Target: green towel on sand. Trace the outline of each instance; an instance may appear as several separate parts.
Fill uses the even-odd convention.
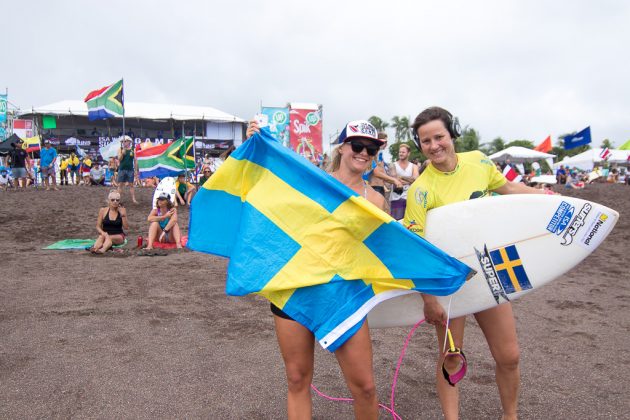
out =
[[[64,250],[85,249],[92,246],[96,241],[92,239],[65,239],[52,244],[42,249],[47,250]],[[119,248],[124,246],[127,244],[127,240],[125,239],[124,243],[120,245],[114,245],[114,248]]]

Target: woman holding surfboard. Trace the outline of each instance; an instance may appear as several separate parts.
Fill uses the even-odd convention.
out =
[[[314,367],[314,336],[307,328],[292,319],[280,309],[272,305],[271,310],[274,315],[276,334],[284,362],[288,385],[287,410],[289,419],[310,419],[312,415],[312,406],[310,385],[312,380]],[[339,181],[384,211],[387,205],[383,196],[371,188],[361,177],[370,165],[384,141],[378,139],[376,130],[368,121],[354,121],[347,124],[337,140],[339,146],[333,151],[330,174]],[[335,354],[353,398],[354,416],[359,419],[378,419],[378,406],[373,375],[371,341],[367,321],[346,343],[336,350]],[[247,129],[247,138],[260,130],[258,124],[254,119]]]
[[[412,128],[416,144],[431,163],[409,189],[404,223],[407,229],[424,237],[426,214],[430,209],[457,202],[486,196],[493,192],[500,194],[541,194],[545,192],[521,184],[509,182],[489,159],[479,151],[455,153],[454,141],[459,135],[459,124],[447,110],[437,107],[431,107],[420,113],[415,119]],[[519,367],[519,349],[511,303],[505,303],[474,315],[485,336],[496,365],[495,373],[502,406],[504,419],[516,419],[520,376]],[[447,381],[442,371],[443,366],[449,374],[459,367],[460,359],[444,357],[443,348],[445,342],[447,313],[434,296],[423,294],[425,320],[436,327],[440,355],[436,374],[438,395],[445,419],[457,419],[459,410],[459,400],[458,389]],[[463,343],[465,316],[449,320],[449,325],[456,347],[461,348]]]

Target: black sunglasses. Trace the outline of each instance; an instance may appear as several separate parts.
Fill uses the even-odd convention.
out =
[[[349,142],[354,153],[361,153],[365,147],[368,156],[375,156],[380,148],[377,145],[373,144],[365,144],[357,140],[353,140]]]

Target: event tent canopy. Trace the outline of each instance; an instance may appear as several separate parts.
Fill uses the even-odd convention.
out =
[[[490,159],[496,162],[505,162],[508,158],[513,163],[519,163],[532,162],[550,158],[555,158],[555,155],[541,152],[518,146],[511,146],[503,150],[495,153],[489,156]]]
[[[191,106],[164,104],[155,104],[125,101],[125,117],[154,120],[178,120],[182,121],[201,120],[212,122],[235,122],[244,123],[245,121],[240,118],[210,107]],[[21,110],[20,115],[48,115],[67,116],[74,115],[87,117],[88,111],[86,104],[82,101],[78,100],[66,100],[39,107],[33,108],[29,110]]]
[[[0,155],[7,155],[13,148],[10,143],[17,143],[20,139],[17,135],[13,134],[4,141],[0,143]]]
[[[571,168],[576,168],[587,171],[593,170],[595,165],[600,165],[605,161],[601,158],[602,148],[593,148],[572,157],[566,157],[561,161],[554,164],[554,169],[559,167],[560,165],[567,166]],[[630,155],[630,151],[626,150],[610,149],[611,154],[607,160],[608,163],[624,164],[628,163],[628,159]]]

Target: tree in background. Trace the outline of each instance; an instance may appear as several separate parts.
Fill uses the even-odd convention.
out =
[[[461,133],[461,136],[456,140],[455,145],[456,152],[465,152],[469,151],[478,150],[480,145],[480,140],[479,133],[473,128],[469,126],[465,126]]]
[[[601,144],[600,147],[603,149],[607,148],[612,149],[614,149],[614,143],[612,142],[608,139],[604,139]]]
[[[385,132],[388,127],[389,127],[389,123],[381,119],[380,117],[376,116],[372,116],[368,118],[368,121],[375,127],[378,132]]]
[[[535,146],[533,142],[529,140],[523,140],[515,140],[511,141],[505,145],[505,148],[513,146],[517,146],[526,148],[530,149],[534,149]]]
[[[392,126],[395,131],[395,138],[396,142],[405,142],[411,140],[412,136],[411,134],[410,123],[409,117],[405,116],[400,117],[398,116],[393,116],[391,122],[392,120]]]
[[[506,147],[505,141],[500,137],[497,137],[489,143],[485,143],[480,146],[480,150],[486,154],[486,155],[490,155],[502,150],[504,150]]]

